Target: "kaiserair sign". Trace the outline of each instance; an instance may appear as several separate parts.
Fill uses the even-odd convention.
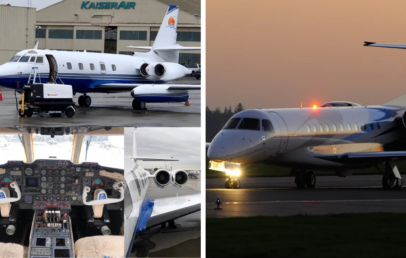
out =
[[[127,9],[135,9],[136,2],[131,2],[121,1],[120,3],[118,2],[97,2],[83,1],[81,5],[81,9],[122,9],[120,8]]]

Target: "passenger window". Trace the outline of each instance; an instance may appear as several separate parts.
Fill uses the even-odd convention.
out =
[[[340,123],[340,131],[344,131],[344,127],[343,124]]]
[[[82,70],[84,69],[84,67],[82,63],[77,64],[79,65],[79,69]]]
[[[319,127],[320,132],[323,132],[323,126],[321,124]]]
[[[244,118],[240,124],[240,127],[239,125],[238,129],[253,130],[259,130],[260,128],[260,124],[259,119],[248,118]]]
[[[223,128],[224,129],[235,129],[240,121],[242,119],[238,118],[233,118],[229,120]]]
[[[102,64],[101,62],[100,66],[102,71],[105,71],[106,69],[105,64]]]
[[[70,71],[72,68],[72,66],[70,62],[67,63],[67,67]]]
[[[331,131],[330,130],[329,126],[328,125],[327,123],[325,126],[326,133],[327,132]]]
[[[112,70],[115,71],[116,71],[116,65],[112,64]]]
[[[18,61],[21,62],[28,62],[30,57],[28,56],[24,56]]]
[[[333,131],[336,132],[337,130],[336,125],[334,124],[332,124]]]
[[[370,125],[371,130],[374,130],[374,126],[372,122]]]
[[[35,56],[32,56],[29,62],[35,62]]]
[[[379,122],[377,122],[377,128],[380,129],[381,129],[381,126]]]
[[[272,125],[270,121],[271,120],[262,120],[262,127],[263,131],[272,132],[274,132],[273,126]]]
[[[36,60],[36,63],[43,63],[43,57],[42,56],[38,56]]]
[[[348,131],[351,131],[351,126],[348,122],[347,128],[348,126]]]
[[[307,129],[307,132],[310,133],[311,131],[310,126],[308,125],[306,125]]]
[[[90,68],[91,70],[95,70],[95,67],[93,63],[90,63]]]
[[[354,125],[354,131],[358,131],[358,126],[355,122]]]
[[[313,128],[313,132],[316,133],[317,131],[317,127],[314,123]]]

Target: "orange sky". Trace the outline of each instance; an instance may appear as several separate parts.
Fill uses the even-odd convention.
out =
[[[319,104],[333,100],[344,100],[353,101],[363,104],[381,104],[406,92],[406,50],[363,47],[363,41],[372,41],[390,43],[406,43],[406,0],[346,0],[342,1],[322,0],[253,0],[249,1],[233,0],[207,0],[207,35],[207,104],[210,108],[230,106],[234,106],[241,101],[246,108],[272,108],[299,107],[301,102],[306,106],[311,106],[314,102]]]

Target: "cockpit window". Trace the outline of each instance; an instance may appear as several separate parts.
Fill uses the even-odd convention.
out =
[[[43,57],[42,56],[38,56],[36,60],[36,63],[43,63]]]
[[[15,55],[17,56],[15,56],[9,61],[12,62],[17,62],[21,56]]]
[[[24,56],[18,61],[21,62],[28,62],[30,57],[31,56]]]
[[[32,56],[30,60],[30,62],[35,62],[35,56]]]
[[[271,120],[262,120],[262,130],[265,131],[270,132],[274,132],[274,129],[270,121]],[[308,130],[309,132],[310,130],[310,126]]]
[[[244,118],[241,123],[238,129],[253,130],[260,130],[260,120],[258,119],[248,118]]]
[[[241,119],[239,118],[233,118],[229,120],[223,128],[224,129],[235,129],[238,124],[239,123]]]

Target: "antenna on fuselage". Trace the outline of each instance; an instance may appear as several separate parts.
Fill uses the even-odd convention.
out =
[[[38,49],[39,43],[39,41],[37,41],[33,49]]]

